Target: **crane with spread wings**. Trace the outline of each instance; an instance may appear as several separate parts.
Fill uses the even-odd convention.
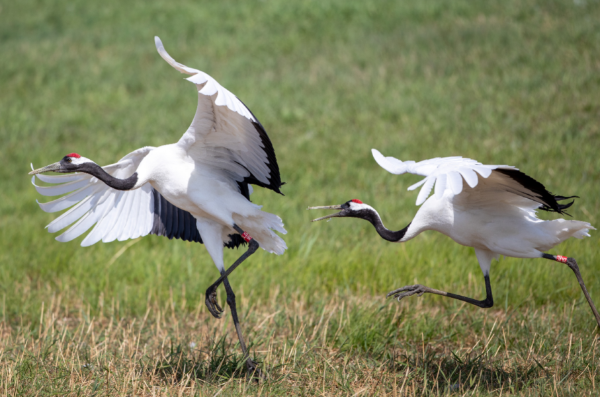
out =
[[[231,272],[260,247],[269,252],[282,255],[287,247],[283,239],[274,232],[287,233],[279,216],[262,211],[260,206],[250,201],[253,184],[280,193],[282,182],[273,146],[263,126],[250,110],[234,95],[206,73],[178,63],[167,53],[160,39],[155,37],[156,50],[164,60],[179,72],[192,76],[186,79],[194,84],[198,94],[198,105],[193,122],[178,142],[158,147],[144,147],[128,154],[116,163],[104,167],[76,153],[70,153],[57,162],[29,173],[34,175],[32,182],[39,193],[45,196],[65,195],[55,200],[39,204],[43,211],[56,212],[70,208],[47,226],[50,233],[70,227],[55,239],[62,242],[73,240],[93,228],[82,241],[81,246],[89,246],[101,240],[105,242],[121,241],[151,234],[204,244],[221,275],[206,291],[205,302],[211,314],[218,319],[223,311],[216,299],[216,288],[223,282],[227,293],[227,300],[249,373],[261,372],[248,355],[237,313],[235,295],[227,277]],[[223,258],[223,247],[234,248],[247,244],[249,249],[226,270]],[[54,186],[35,186],[35,177]],[[68,175],[42,175],[50,171]]]

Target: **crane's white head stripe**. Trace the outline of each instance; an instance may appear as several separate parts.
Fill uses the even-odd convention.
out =
[[[352,200],[348,203],[350,210],[354,211],[367,210],[371,210],[375,211],[375,209],[369,205],[362,202],[363,201],[357,200]]]

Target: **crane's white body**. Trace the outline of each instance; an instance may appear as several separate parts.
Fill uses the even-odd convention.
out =
[[[522,258],[538,258],[546,251],[559,244],[570,237],[582,238],[589,235],[588,230],[594,228],[587,222],[561,219],[545,221],[537,218],[535,210],[545,204],[543,197],[536,192],[495,170],[518,170],[514,167],[501,165],[483,165],[474,160],[457,157],[431,159],[416,163],[411,161],[403,162],[392,157],[385,157],[373,148],[373,156],[380,166],[390,172],[396,174],[410,173],[427,177],[409,188],[410,191],[423,185],[417,199],[417,204],[421,206],[400,242],[406,241],[427,230],[435,230],[448,236],[461,245],[473,247],[484,275],[489,275],[491,261],[500,255]],[[429,196],[435,184],[435,193]]]
[[[58,186],[36,186],[37,191],[46,196],[69,194],[49,203],[39,203],[45,212],[55,212],[73,207],[47,226],[51,233],[73,225],[56,239],[60,241],[70,241],[95,226],[82,242],[82,246],[89,246],[99,241],[108,242],[116,239],[120,241],[150,234],[155,221],[155,189],[171,204],[193,215],[198,230],[206,247],[219,270],[224,270],[223,248],[235,231],[234,224],[240,227],[259,243],[261,248],[280,255],[287,249],[285,242],[274,232],[287,233],[279,216],[262,211],[260,206],[251,202],[241,193],[238,183],[251,176],[267,186],[271,176],[270,161],[260,134],[257,129],[258,121],[239,99],[206,74],[178,63],[169,56],[157,36],[155,40],[159,54],[178,71],[193,75],[187,79],[197,85],[198,95],[198,107],[192,124],[177,143],[156,147],[145,147],[130,153],[114,164],[103,167],[106,172],[119,179],[125,179],[137,172],[138,180],[132,190],[122,191],[113,189],[89,174],[81,173],[66,175],[36,175],[41,180]]]
[[[223,243],[229,240],[228,235],[237,233],[232,226],[236,224],[258,241],[261,247],[269,252],[281,254],[286,250],[285,242],[272,231],[273,229],[286,234],[281,220],[278,216],[262,211],[260,206],[249,201],[239,192],[236,181],[223,173],[210,167],[203,167],[178,144],[172,144],[159,147],[150,151],[142,160],[137,169],[139,177],[136,187],[140,187],[148,183],[157,190],[172,204],[191,213],[198,221],[197,226],[204,241],[209,234],[219,236],[219,244],[215,245],[222,251]],[[211,251],[210,244],[205,243],[207,250]]]

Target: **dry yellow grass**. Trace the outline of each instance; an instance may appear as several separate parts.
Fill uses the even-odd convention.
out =
[[[89,306],[65,307],[57,295],[41,313],[39,323],[9,327],[3,322],[0,344],[0,390],[3,395],[138,395],[143,396],[172,395],[176,396],[211,395],[378,395],[385,396],[513,394],[524,395],[595,395],[600,377],[597,361],[598,339],[595,330],[591,335],[570,332],[574,313],[582,311],[574,302],[557,317],[557,310],[482,311],[461,305],[432,305],[424,299],[413,299],[402,303],[390,302],[386,305],[379,297],[331,295],[311,304],[300,292],[282,301],[279,290],[272,290],[269,299],[257,303],[240,294],[241,307],[245,308],[243,322],[255,358],[267,372],[268,379],[260,382],[248,380],[230,319],[214,320],[201,302],[193,313],[178,310],[172,300],[162,308],[150,299],[144,318],[117,317],[114,305],[103,305],[99,315],[91,316]],[[423,321],[437,323],[435,335],[418,334]]]

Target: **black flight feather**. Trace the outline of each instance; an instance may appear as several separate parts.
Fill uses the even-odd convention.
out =
[[[192,242],[204,243],[196,226],[196,220],[194,216],[188,212],[181,209],[168,202],[157,190],[152,189],[153,199],[153,204],[154,222],[150,234],[166,237],[170,239],[174,238]],[[246,243],[240,234],[231,234],[229,242],[223,244],[228,248],[236,248]],[[248,191],[246,186],[246,193]]]
[[[252,115],[256,121],[251,121],[261,140],[261,145],[263,150],[267,157],[267,165],[269,168],[270,174],[268,178],[269,183],[267,184],[260,181],[250,172],[250,176],[245,178],[244,182],[267,188],[283,195],[279,188],[286,182],[282,183],[275,153],[273,146],[263,126],[258,119],[246,105],[240,100],[240,101]]]
[[[518,192],[525,197],[541,203],[540,209],[545,211],[554,212],[561,214],[570,215],[563,211],[570,207],[575,201],[565,204],[559,204],[558,201],[560,201],[572,198],[578,198],[578,196],[573,196],[567,197],[558,195],[556,196],[549,192],[544,186],[544,185],[519,170],[501,169],[495,169],[494,171],[505,175],[518,183],[533,193],[532,195],[527,195],[522,192]]]

